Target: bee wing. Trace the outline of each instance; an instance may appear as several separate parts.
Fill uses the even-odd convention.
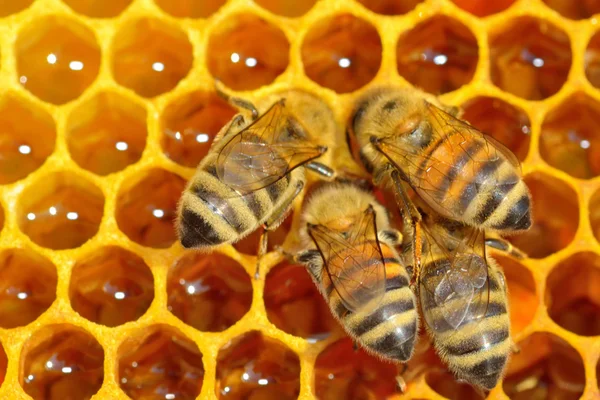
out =
[[[463,228],[466,234],[463,238],[458,238],[452,235],[440,233],[439,229],[431,229],[424,227],[423,232],[426,237],[426,248],[423,252],[423,271],[420,275],[419,284],[419,295],[427,324],[434,332],[439,333],[454,329],[485,316],[489,302],[489,269],[485,256],[485,239],[483,231],[468,227]]]
[[[381,302],[385,293],[386,285],[385,265],[376,232],[375,213],[372,207],[369,207],[358,221],[346,235],[319,225],[309,227],[309,233],[325,261],[325,269],[335,290],[339,295],[343,304],[349,311],[354,312],[358,310],[373,309]]]
[[[302,138],[289,137],[293,129],[289,124],[292,117],[286,109],[283,99],[275,104],[255,121],[235,135],[220,149],[216,163],[217,175],[220,180],[241,193],[247,193],[261,189],[277,181],[298,166],[318,157],[323,152],[316,146],[312,146]]]

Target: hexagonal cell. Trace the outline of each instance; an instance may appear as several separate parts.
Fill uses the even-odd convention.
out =
[[[143,329],[129,338],[118,349],[118,381],[121,388],[133,400],[155,398],[193,400],[198,396],[202,388],[204,373],[203,356],[196,344],[181,333],[178,329],[165,325],[156,325]]]
[[[0,3],[0,17],[5,17],[12,14],[22,11],[29,7],[33,4],[34,0],[12,0],[8,1],[4,1]]]
[[[55,266],[48,260],[30,250],[13,248],[3,250],[0,254],[0,327],[8,329],[26,325],[34,321],[49,308],[56,298],[57,274]]]
[[[425,0],[358,0],[363,6],[372,11],[379,14],[386,15],[400,15],[405,14],[413,10],[416,6]]]
[[[138,95],[150,98],[172,90],[188,73],[192,66],[193,58],[193,49],[186,33],[171,25],[167,25],[159,20],[151,18],[142,18],[128,23],[116,33],[112,46],[112,70],[114,78],[119,84],[135,91]]]
[[[546,5],[559,13],[564,17],[575,20],[579,20],[589,18],[596,14],[600,13],[600,1],[596,0],[580,0],[576,1],[564,0],[542,0]]]
[[[94,33],[85,26],[70,19],[54,16],[49,16],[35,20],[18,33],[15,49],[16,53],[17,72],[20,82],[25,88],[44,101],[59,105],[66,103],[79,97],[92,83],[96,79],[99,69],[101,54]]]
[[[333,343],[323,350],[318,356],[315,363],[314,389],[316,398],[323,400],[346,399],[350,400],[367,399],[386,399],[397,393],[397,385],[396,378],[398,371],[394,364],[385,362],[367,353],[362,349],[354,350],[352,340],[347,337]]]
[[[589,213],[591,225],[592,230],[596,238],[600,243],[600,188],[592,196],[590,200],[589,209]]]
[[[493,83],[501,89],[518,96],[530,100],[539,100],[544,99],[558,92],[567,79],[571,64],[572,53],[569,39],[565,32],[546,21],[530,17],[519,17],[506,24],[501,30],[491,34],[489,39],[490,51],[491,77]]]
[[[578,228],[579,211],[577,194],[572,188],[562,181],[542,173],[534,173],[525,177],[525,182],[532,194],[533,224],[528,231],[508,238],[512,243],[533,258],[544,258],[566,247],[573,239]],[[561,212],[555,212],[558,208]]]
[[[354,91],[365,85],[375,77],[380,68],[382,57],[382,44],[377,30],[368,22],[349,14],[340,14],[333,17],[325,18],[312,25],[303,41],[301,49],[302,62],[305,74],[319,85],[333,90],[338,93],[345,93]]]
[[[584,390],[585,386],[585,376],[584,365],[580,355],[573,347],[564,340],[552,334],[537,332],[517,344],[521,352],[512,355],[503,384],[504,392],[513,400],[538,399],[579,399]]]
[[[187,324],[201,331],[220,332],[232,326],[244,316],[250,308],[252,301],[252,287],[250,277],[242,266],[234,260],[224,255],[217,253],[206,254],[191,252],[183,256],[169,271],[167,281],[168,309],[177,317]]]
[[[492,1],[470,0],[452,0],[452,2],[462,9],[476,16],[480,17],[484,17],[501,12],[509,8],[517,0],[498,0]]]
[[[289,42],[282,30],[276,26],[252,14],[237,14],[220,24],[217,29],[213,30],[208,42],[207,53],[207,65],[211,74],[233,90],[252,90],[271,83],[281,74],[285,71],[289,63]]]
[[[69,287],[69,296],[72,308],[82,316],[96,323],[112,327],[136,320],[146,312],[154,298],[154,281],[151,271],[142,258],[135,254],[117,246],[109,246],[97,250],[78,260],[73,267]]]
[[[600,134],[596,128],[600,122],[600,103],[583,93],[575,93],[558,106],[547,114],[542,125],[540,140],[540,153],[546,162],[554,167],[566,172],[577,178],[588,179],[600,175]]]
[[[214,93],[196,91],[185,95],[171,102],[164,110],[161,117],[161,145],[164,152],[170,159],[179,164],[189,167],[196,167],[208,152],[214,138],[221,128],[228,123],[237,111],[219,96]]]
[[[118,16],[120,14],[131,4],[132,0],[114,0],[103,2],[99,2],[95,0],[61,0],[76,12],[94,18],[110,18]]]
[[[538,297],[536,294],[536,288],[535,281],[531,272],[525,267],[518,262],[511,258],[493,254],[493,258],[497,261],[504,273],[508,287],[511,327],[513,335],[521,331],[530,324],[537,311],[539,303]]]
[[[54,150],[56,137],[56,129],[54,121],[51,116],[41,109],[17,95],[9,92],[0,98],[0,184],[12,183],[23,178],[41,166]],[[35,136],[30,133],[36,132]]]
[[[180,176],[162,169],[155,168],[146,171],[125,183],[121,188],[117,198],[116,219],[120,230],[128,236],[131,240],[144,246],[158,248],[169,248],[177,239],[174,224],[178,202],[186,183]]]
[[[98,231],[104,209],[104,196],[98,187],[81,177],[68,172],[60,172],[43,178],[25,189],[19,200],[18,215],[19,227],[32,241],[41,246],[57,250],[75,248],[80,246],[93,237]]]
[[[281,330],[293,335],[305,338],[310,342],[314,342],[328,338],[333,333],[342,333],[341,328],[332,315],[328,306],[304,267],[283,262],[271,269],[266,277],[263,297],[268,319]]]
[[[445,398],[452,400],[477,400],[485,398],[479,393],[469,384],[462,382],[458,382],[455,376],[444,368],[443,370],[435,370],[428,373],[425,377],[427,385],[437,393]]]
[[[515,154],[520,161],[524,160],[528,154],[530,141],[531,125],[529,118],[526,112],[520,108],[497,98],[481,96],[470,100],[462,105],[464,111],[463,118],[474,126],[506,146]]]
[[[103,349],[94,337],[81,328],[67,324],[48,325],[35,332],[24,345],[21,357],[19,380],[25,392],[35,400],[56,399],[90,399],[100,388],[104,378],[104,353]]]
[[[300,365],[298,356],[284,344],[278,340],[267,337],[258,331],[250,331],[234,339],[220,350],[217,357],[215,394],[220,398],[293,400],[298,397],[300,389]]]
[[[446,16],[438,15],[420,23],[400,36],[396,47],[398,73],[412,84],[434,94],[442,94],[455,90],[471,81],[475,72],[479,55],[477,41],[472,32],[460,22]]]
[[[316,2],[316,0],[295,1],[296,0],[255,0],[256,3],[262,7],[275,14],[293,18],[302,16],[312,8]]]
[[[290,232],[293,218],[293,213],[290,213],[282,223],[275,231],[267,232],[268,238],[267,249],[269,252],[275,250],[276,246],[281,246],[284,242],[289,232]],[[249,255],[257,255],[259,247],[260,237],[262,230],[263,229],[259,228],[241,240],[233,244],[233,247],[240,252]]]
[[[597,286],[600,282],[600,256],[590,251],[573,255],[556,266],[551,272],[547,279],[546,293],[545,300],[549,316],[559,325],[568,330],[582,336],[595,336],[600,335],[600,296],[597,290]]]
[[[586,49],[584,58],[585,68],[585,73],[587,78],[594,87],[600,88],[600,32],[596,32],[592,37]]]
[[[107,175],[121,170],[139,160],[146,145],[146,111],[144,107],[114,93],[102,93],[75,108],[67,121],[67,144],[72,158],[81,167],[99,175]]]
[[[214,13],[226,3],[226,0],[210,0],[206,1],[188,0],[180,0],[176,1],[168,0],[154,0],[155,3],[165,12],[177,18],[206,18],[210,16]]]

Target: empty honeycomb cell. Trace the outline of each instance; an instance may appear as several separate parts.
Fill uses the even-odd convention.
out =
[[[464,382],[458,382],[455,376],[445,369],[441,370],[435,370],[427,373],[425,377],[427,385],[437,393],[447,399],[452,400],[477,400],[485,398],[470,385]]]
[[[26,188],[19,199],[18,218],[19,227],[32,241],[41,246],[57,250],[75,248],[86,242],[97,233],[103,215],[104,205],[104,196],[98,187],[81,177],[69,172],[59,172],[39,180]]]
[[[267,250],[272,251],[278,246],[282,245],[291,229],[291,226],[293,218],[293,213],[290,213],[277,229],[266,233],[268,235]],[[259,247],[260,237],[262,232],[262,228],[258,228],[250,234],[241,240],[233,244],[234,248],[240,252],[249,255],[257,255]]]
[[[376,13],[384,15],[400,15],[405,14],[413,10],[416,6],[425,0],[358,0],[361,4],[370,10]]]
[[[370,82],[376,75],[380,68],[382,57],[382,44],[378,32],[370,23],[351,14],[341,14],[323,19],[312,25],[304,38],[301,48],[302,62],[305,74],[319,85],[333,90],[338,93],[345,93],[354,91]]]
[[[214,13],[226,3],[226,0],[205,0],[201,1],[195,0],[154,0],[155,3],[165,12],[175,17],[182,18],[206,18],[210,16]]]
[[[267,337],[258,331],[249,331],[231,341],[220,350],[217,357],[215,392],[219,398],[239,400],[246,399],[285,400],[297,399],[300,391],[300,365],[298,356],[283,343],[278,340]]]
[[[34,321],[49,308],[56,298],[57,274],[55,266],[48,260],[30,250],[13,248],[0,251],[0,327],[8,329],[26,325]]]
[[[34,0],[0,0],[0,17],[4,17],[13,14],[17,13],[26,9],[31,6]]]
[[[596,32],[592,37],[586,49],[585,54],[584,60],[585,64],[585,73],[587,78],[594,87],[600,88],[600,33]]]
[[[320,400],[330,400],[345,399],[349,400],[370,399],[385,399],[390,398],[397,393],[397,383],[396,378],[398,371],[395,365],[381,360],[367,353],[363,349],[354,350],[352,340],[347,337],[334,342],[322,351],[318,356],[315,363],[314,380],[315,397]]]
[[[208,41],[207,56],[207,62],[208,68],[213,77],[219,79],[227,86],[235,90],[252,90],[271,83],[281,74],[285,71],[289,63],[289,42],[282,30],[275,25],[252,14],[235,14],[224,21],[213,31]]]
[[[112,0],[103,2],[99,2],[95,0],[61,0],[76,12],[94,18],[110,18],[118,16],[120,14],[131,4],[132,0]]]
[[[507,238],[514,244],[530,257],[535,258],[544,258],[566,247],[573,239],[578,228],[579,211],[577,194],[572,188],[562,181],[542,173],[533,173],[525,177],[525,182],[532,195],[532,213],[533,223],[531,228],[527,231]]]
[[[55,16],[47,16],[31,22],[18,33],[15,47],[18,79],[25,88],[44,101],[61,105],[79,97],[94,81],[98,75],[101,53],[94,33],[85,26],[73,20]]]
[[[177,239],[174,227],[177,204],[186,183],[184,179],[177,175],[162,169],[155,168],[146,171],[125,183],[121,188],[117,198],[116,218],[119,229],[135,242],[147,247],[162,248],[170,247]]]
[[[136,320],[146,312],[154,297],[154,282],[152,274],[146,263],[137,255],[120,247],[114,246],[109,246],[93,251],[77,261],[72,270],[69,286],[69,296],[72,308],[82,316],[96,323],[112,327]]]
[[[494,258],[498,263],[504,272],[508,289],[511,325],[513,335],[518,333],[526,327],[530,325],[537,311],[539,300],[536,294],[536,287],[534,279],[530,271],[518,262],[511,258],[502,256],[494,255]]]
[[[21,385],[27,394],[35,400],[90,399],[100,388],[104,378],[104,351],[95,338],[83,329],[69,324],[46,325],[32,335],[25,344],[21,354],[19,378]]]
[[[501,12],[509,8],[517,0],[497,0],[493,1],[471,0],[452,0],[456,5],[464,10],[469,12],[479,17],[484,17]]]
[[[78,106],[71,114],[67,123],[67,143],[71,156],[77,164],[86,169],[99,175],[105,175],[119,171],[139,160],[145,147],[147,134],[146,123],[146,111],[144,107],[113,93],[102,93]]]
[[[542,0],[546,5],[559,13],[564,17],[575,20],[579,20],[589,18],[596,14],[600,13],[600,1],[596,0],[579,0],[575,1],[571,0]]]
[[[590,200],[589,209],[589,213],[592,231],[597,240],[600,242],[600,190],[597,190],[592,196]]]
[[[275,14],[280,15],[286,17],[299,17],[303,15],[309,11],[313,6],[316,2],[316,0],[295,1],[296,0],[254,0],[257,4]]]
[[[518,343],[519,353],[511,356],[503,384],[504,391],[512,400],[547,399],[579,399],[584,390],[585,384],[585,376],[584,365],[580,355],[568,342],[552,334],[537,332]]]
[[[202,387],[204,373],[203,356],[195,343],[181,333],[178,329],[165,325],[156,325],[140,330],[137,334],[131,335],[118,349],[118,381],[121,388],[132,400],[152,399],[170,399],[193,400],[199,395]]]
[[[333,333],[341,333],[340,327],[332,315],[325,301],[310,277],[305,267],[284,262],[270,270],[266,278],[263,297],[266,309],[267,316],[272,323],[280,329],[295,336],[306,338],[311,342],[326,339]]]
[[[114,78],[119,84],[135,91],[138,95],[150,98],[172,90],[183,78],[187,76],[192,66],[193,58],[193,48],[185,32],[172,25],[168,25],[155,18],[143,18],[134,21],[130,21],[117,32],[112,43],[112,71]]]
[[[583,93],[576,93],[548,112],[542,125],[540,140],[540,153],[546,162],[554,167],[564,171],[577,178],[586,179],[592,178],[600,174],[600,132],[596,129],[600,121],[600,103]]]
[[[252,287],[250,278],[242,265],[227,256],[217,253],[207,253],[188,252],[169,270],[167,280],[168,310],[187,324],[201,331],[220,332],[232,326],[244,316],[250,308],[252,300]]]
[[[56,129],[54,121],[51,116],[38,107],[16,95],[9,92],[0,98],[0,184],[12,183],[23,178],[41,166],[54,150],[56,137]],[[30,132],[36,132],[35,136]]]
[[[600,256],[590,252],[576,253],[556,266],[548,276],[547,281],[545,301],[549,315],[557,324],[570,331],[583,336],[595,336],[600,335],[600,299],[597,288],[600,283]]]
[[[493,83],[501,89],[518,96],[530,100],[539,100],[544,99],[558,92],[566,82],[571,66],[571,48],[568,36],[563,30],[546,21],[530,17],[519,17],[503,25],[501,29],[491,34],[489,39],[491,76]]]
[[[525,159],[528,153],[529,149],[531,130],[531,124],[528,116],[526,112],[520,108],[504,101],[493,97],[487,97],[481,96],[468,101],[461,106],[464,110],[463,118],[475,127],[485,133],[489,135],[510,149],[517,157],[521,162]]]
[[[455,90],[471,81],[475,72],[479,56],[477,40],[471,31],[465,25],[454,19],[446,16],[438,15],[420,23],[400,36],[396,47],[398,73],[412,84],[434,94],[442,94]]]
[[[166,107],[161,116],[161,145],[164,152],[170,159],[179,164],[188,167],[196,167],[208,152],[215,136],[231,119],[237,111],[215,93],[195,91],[174,100]]]

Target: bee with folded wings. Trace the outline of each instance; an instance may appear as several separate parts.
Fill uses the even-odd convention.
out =
[[[222,91],[218,92],[241,110],[219,133],[205,158],[201,161],[183,193],[179,204],[177,225],[180,242],[184,247],[209,251],[220,245],[235,243],[262,226],[263,230],[258,251],[257,276],[260,259],[267,251],[267,232],[276,229],[286,217],[294,200],[305,186],[305,167],[329,179],[333,176],[333,170],[315,160],[326,152],[334,139],[336,128],[332,112],[325,103],[311,94],[297,90],[289,90],[261,99],[257,108],[246,100],[228,97]],[[258,110],[265,110],[261,115]]]

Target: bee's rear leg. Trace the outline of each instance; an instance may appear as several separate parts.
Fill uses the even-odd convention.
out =
[[[406,381],[403,376],[408,368],[406,364],[402,364],[402,371],[397,374],[396,379],[396,383],[397,389],[400,394],[402,394],[406,393],[408,385]]]
[[[504,239],[497,237],[488,237],[485,241],[485,245],[492,248],[497,251],[513,257],[517,259],[522,259],[527,258],[527,254],[513,245],[509,242]]]
[[[254,105],[250,101],[240,98],[231,96],[224,91],[224,87],[223,83],[219,80],[215,78],[215,90],[218,95],[226,101],[235,107],[245,109],[251,112],[252,120],[256,120],[258,117],[258,111]]]
[[[259,245],[257,255],[256,267],[254,277],[256,280],[260,279],[260,265],[263,258],[266,255],[268,247],[268,230],[266,226],[263,226],[259,240]]]

